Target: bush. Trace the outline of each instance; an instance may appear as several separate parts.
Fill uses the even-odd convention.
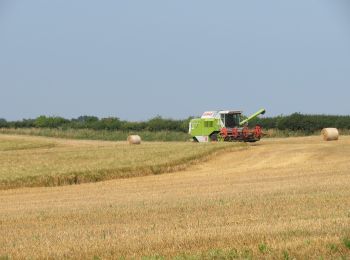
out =
[[[61,117],[53,117],[39,116],[34,122],[34,126],[38,128],[58,128],[63,126],[69,123],[70,121]]]
[[[0,118],[0,128],[7,128],[9,125],[5,119]]]

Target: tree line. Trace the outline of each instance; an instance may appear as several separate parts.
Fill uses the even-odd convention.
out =
[[[298,113],[294,113],[286,116],[266,117],[258,118],[250,122],[250,125],[255,125],[259,124],[266,129],[273,129],[295,131],[302,131],[310,133],[329,127],[334,127],[340,129],[350,129],[350,116],[346,115],[311,115]]]
[[[40,116],[35,119],[25,119],[17,121],[8,121],[4,119],[0,119],[0,128],[35,128],[68,129],[81,129],[104,130],[109,130],[113,131],[117,130],[124,131],[167,131],[188,132],[188,125],[191,118],[181,120],[167,119],[160,116],[155,117],[147,121],[136,122],[124,121],[116,117],[99,118],[94,116],[81,116],[77,118],[69,119],[56,116]]]
[[[35,119],[25,119],[17,121],[8,121],[4,119],[0,119],[0,128],[42,128],[77,129],[109,130],[113,131],[117,130],[124,131],[151,131],[155,132],[160,131],[165,131],[188,132],[188,124],[192,117],[181,120],[169,119],[158,116],[147,121],[137,122],[133,122],[121,120],[117,117],[100,118],[93,116],[81,116],[77,118],[70,119],[66,119],[62,117],[52,116],[41,116]],[[330,115],[310,115],[298,113],[296,113],[289,115],[283,115],[272,117],[264,117],[253,120],[248,124],[251,126],[260,125],[265,129],[274,129],[295,131],[314,132],[326,127],[335,127],[341,129],[350,129],[350,116]]]

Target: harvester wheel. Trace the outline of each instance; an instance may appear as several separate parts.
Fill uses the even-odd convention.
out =
[[[209,136],[211,141],[213,142],[217,142],[218,141],[218,137],[219,133],[214,133]]]

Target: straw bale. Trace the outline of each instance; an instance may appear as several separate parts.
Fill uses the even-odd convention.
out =
[[[138,135],[129,135],[127,139],[128,143],[131,144],[141,144],[141,137]]]
[[[337,128],[324,128],[321,132],[321,134],[323,138],[324,141],[331,141],[338,140],[339,138],[339,132]]]

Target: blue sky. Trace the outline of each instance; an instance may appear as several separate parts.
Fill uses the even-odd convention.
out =
[[[250,114],[264,106],[267,110],[267,116],[297,112],[309,113],[350,114],[350,5],[347,0],[299,0],[287,1],[273,0],[226,1],[186,0],[132,1],[34,0],[30,1],[0,0],[0,118],[13,119],[32,118],[42,115],[55,115],[69,118],[81,115],[114,116],[129,120],[144,120],[158,115],[174,118],[184,118],[191,115],[200,115],[204,110],[221,109],[240,109]]]

